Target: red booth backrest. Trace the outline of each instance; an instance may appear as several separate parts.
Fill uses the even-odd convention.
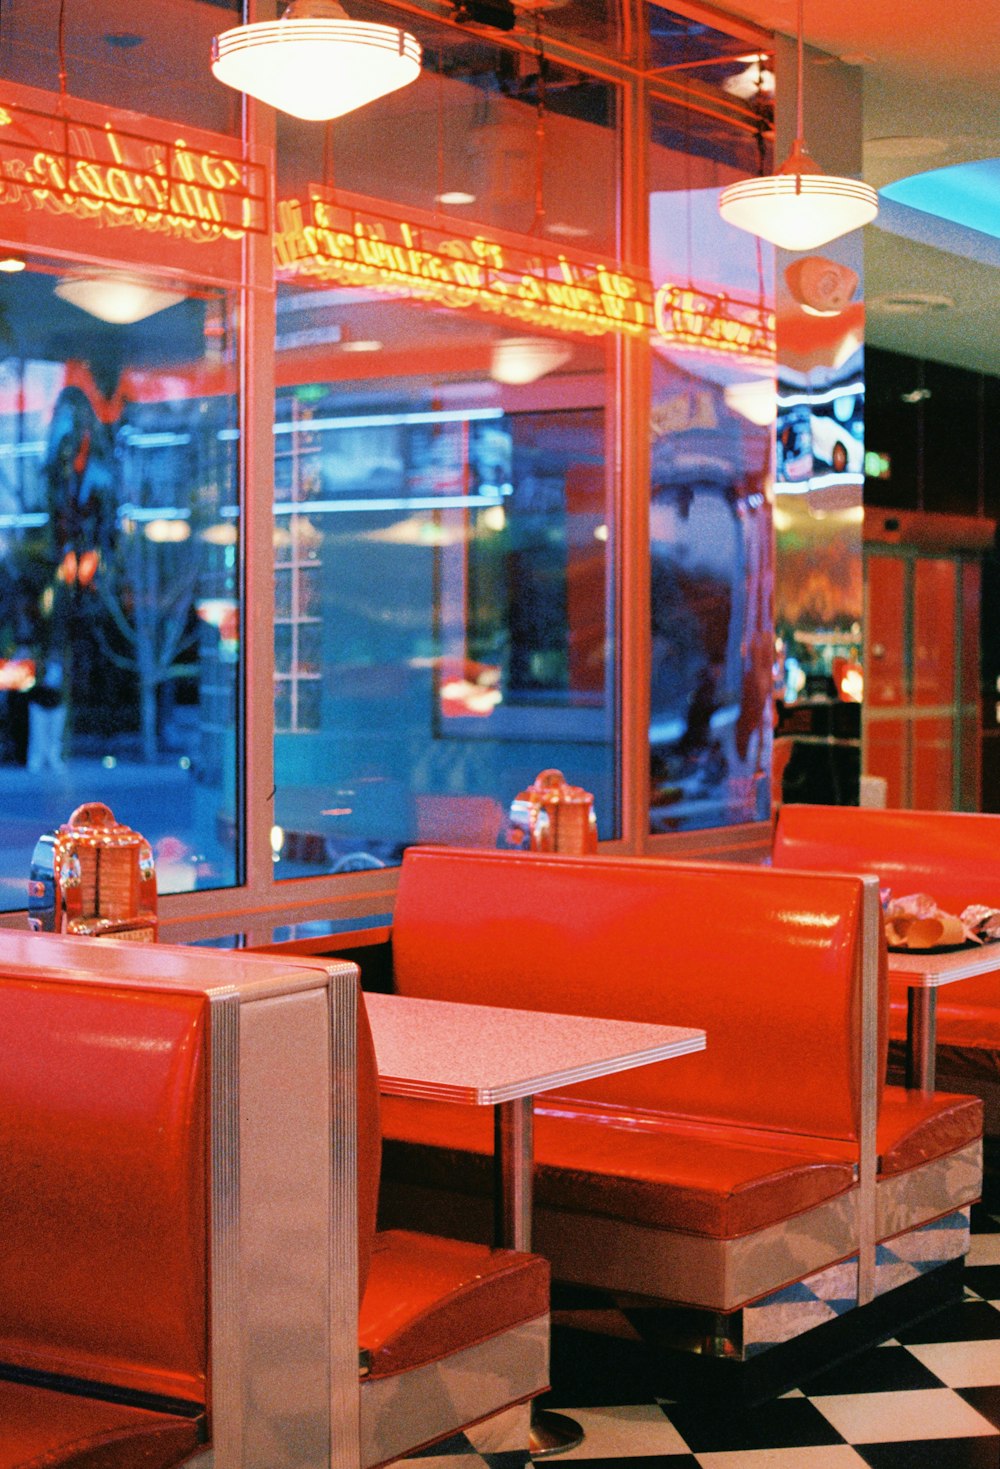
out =
[[[48,976],[39,983],[0,975],[0,1362],[195,1402],[206,1402],[207,1328],[205,1053],[208,1002],[202,997],[67,982]]]
[[[407,995],[703,1027],[708,1035],[707,1051],[583,1084],[573,1094],[598,1101],[823,1137],[857,1140],[860,1085],[862,883],[857,879],[665,861],[409,848],[404,855],[394,916],[393,948],[396,988]]]
[[[799,805],[785,805],[779,812],[773,850],[773,866],[828,871],[855,872],[876,875],[895,898],[926,891],[946,910],[956,912],[973,902],[1000,906],[1000,815]]]

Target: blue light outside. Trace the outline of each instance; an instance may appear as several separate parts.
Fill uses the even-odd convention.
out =
[[[954,165],[917,174],[897,181],[880,189],[883,198],[1000,239],[1000,159],[986,159]]]

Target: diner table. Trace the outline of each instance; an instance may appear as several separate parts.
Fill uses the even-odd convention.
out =
[[[905,1085],[929,1093],[935,1089],[936,1069],[936,1020],[937,990],[944,985],[1000,971],[1000,941],[987,941],[983,945],[942,952],[910,950],[905,952],[889,950],[889,977],[907,985],[907,1030],[905,1060]]]
[[[701,1029],[538,1012],[368,992],[365,1000],[373,1035],[381,1089],[385,1094],[494,1107],[494,1243],[499,1247],[530,1251],[532,1238],[533,1146],[533,1097],[539,1093],[704,1049],[707,1040]],[[568,1450],[583,1439],[582,1428],[565,1415],[543,1410],[532,1415],[532,1456],[542,1457]]]

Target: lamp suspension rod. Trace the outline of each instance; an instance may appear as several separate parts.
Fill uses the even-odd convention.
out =
[[[67,78],[65,40],[65,0],[60,0],[57,24],[58,85],[60,98],[65,99],[67,91]]]
[[[803,57],[804,49],[803,31],[804,27],[804,0],[798,0],[797,74],[796,126],[797,130],[796,140],[800,145],[804,143],[804,120],[803,87],[804,65]]]
[[[794,192],[799,197],[802,192],[802,168],[800,158],[805,149],[804,132],[804,0],[798,0],[797,13],[797,86],[796,109],[796,137],[793,144],[792,157],[799,162],[794,172]]]

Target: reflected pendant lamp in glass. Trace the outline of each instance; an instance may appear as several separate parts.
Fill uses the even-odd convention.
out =
[[[218,80],[291,115],[307,120],[327,120],[342,116],[414,81],[420,72],[422,51],[414,36],[398,27],[351,20],[337,0],[291,0],[280,20],[239,26],[213,37],[211,70]]]
[[[131,325],[139,322],[186,299],[186,292],[119,272],[94,270],[60,278],[53,289],[56,296],[99,320],[116,325]]]
[[[797,133],[787,160],[774,174],[748,179],[727,187],[720,196],[719,207],[723,220],[789,251],[812,250],[872,221],[878,213],[877,193],[863,181],[825,174],[810,156],[805,146],[803,131],[803,2],[799,0],[797,51]]]

